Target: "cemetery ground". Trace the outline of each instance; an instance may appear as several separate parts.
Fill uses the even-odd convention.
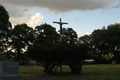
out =
[[[19,66],[19,73],[23,75],[23,78],[13,79],[15,78],[11,79],[0,79],[3,80],[120,80],[120,64],[113,65],[111,64],[96,64],[94,65],[84,65],[82,66],[82,70],[81,74],[77,75],[72,74],[71,75],[70,70],[65,64],[63,67],[63,72],[61,75],[59,68],[57,71],[56,75],[52,76],[48,75],[42,71],[44,70],[43,67],[39,66],[37,66],[35,70],[34,66]]]

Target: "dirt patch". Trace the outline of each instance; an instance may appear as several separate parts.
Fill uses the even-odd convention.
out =
[[[61,73],[57,73],[54,75],[49,75],[45,73],[43,73],[31,74],[25,75],[21,78],[43,78],[41,79],[45,78],[45,79],[49,78],[47,79],[52,78],[56,78],[68,76],[75,75],[70,72],[63,72]],[[81,75],[90,75],[87,73],[80,73],[82,74],[78,74]]]
[[[21,78],[51,78],[51,76],[45,73],[35,73],[37,74],[31,74],[25,75]]]

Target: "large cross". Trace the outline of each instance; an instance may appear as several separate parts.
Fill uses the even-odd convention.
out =
[[[61,22],[61,18],[60,17],[60,22],[55,22],[55,21],[52,23],[56,23],[60,25],[60,41],[62,41],[62,26],[63,24],[67,24],[69,23]],[[60,68],[61,74],[62,72],[62,64],[61,62]]]
[[[61,18],[60,17],[60,22],[55,22],[55,21],[52,23],[56,23],[60,25],[60,41],[62,41],[62,26],[63,24],[67,24],[69,23],[61,22]]]

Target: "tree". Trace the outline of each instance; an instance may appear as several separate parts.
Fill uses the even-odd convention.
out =
[[[54,43],[58,42],[59,41],[59,37],[58,33],[57,33],[55,28],[50,25],[49,25],[45,23],[46,24],[39,25],[41,26],[37,26],[35,27],[35,31],[36,41],[34,42],[43,43],[44,40],[47,41],[45,40],[49,40],[53,42]]]
[[[108,42],[108,37],[107,30],[105,28],[101,28],[103,29],[94,30],[91,35],[91,46],[90,46],[92,57],[94,57],[94,59],[95,59],[97,63],[102,63],[103,61],[102,62],[103,58],[102,56],[103,56],[107,54],[109,54],[108,51],[109,47]]]
[[[41,63],[44,68],[44,71],[49,74],[53,74],[54,73],[54,69],[55,71],[57,66],[58,67],[59,64],[57,60],[57,55],[56,57],[55,53],[57,54],[53,48],[55,48],[55,46],[58,47],[62,47],[58,45],[57,44],[59,40],[59,36],[55,29],[55,28],[52,27],[52,26],[45,23],[46,24],[43,24],[39,26],[38,25],[35,29],[35,31],[36,35],[35,33],[36,38],[35,42],[28,48],[28,52],[27,52],[30,57],[35,60]]]
[[[12,27],[10,22],[9,21],[9,15],[5,8],[1,5],[0,6],[0,52],[3,52],[5,49],[6,51],[9,45],[10,38],[11,32]]]
[[[12,35],[11,40],[12,38],[11,46],[12,44],[11,49],[13,49],[16,54],[17,52],[17,61],[19,61],[19,58],[20,54],[25,52],[27,47],[30,45],[32,45],[34,38],[33,29],[29,27],[25,24],[20,24],[16,25],[12,31]]]
[[[63,28],[62,33],[62,39],[63,41],[68,42],[69,40],[69,43],[73,43],[77,42],[77,33],[71,28],[66,28],[68,29]]]
[[[103,56],[107,54],[107,55],[112,54],[114,54],[115,58],[116,61],[119,62],[120,62],[119,58],[120,56],[120,47],[119,42],[120,44],[119,38],[120,40],[120,34],[119,36],[120,32],[120,24],[111,24],[113,25],[108,25],[107,29],[106,30],[104,26],[102,29],[94,30],[91,35],[91,48],[90,46],[91,50],[91,53],[96,61],[99,63],[103,63],[104,61],[103,62],[104,58],[103,60],[104,57],[101,56]]]
[[[119,62],[120,64],[120,57],[119,59],[120,55],[120,24],[111,24],[113,25],[108,25],[107,30],[108,37],[109,41],[108,39],[109,51],[109,53],[114,54],[115,57],[114,57],[118,64]]]
[[[88,53],[88,49],[89,49],[88,45],[84,44],[80,44],[80,45],[73,43],[75,44],[69,44],[68,48],[67,46],[67,54],[68,54],[65,60],[67,65],[70,67],[72,73],[77,74],[79,74],[81,72],[82,68],[83,62],[87,57]],[[64,54],[65,56],[66,54],[66,53]]]
[[[63,33],[64,39],[63,37],[63,41],[61,41],[59,40],[59,36],[58,34],[53,27],[47,24],[42,24],[41,26],[37,26],[35,29],[36,35],[35,33],[36,38],[35,43],[34,41],[33,45],[29,46],[28,51],[27,49],[27,54],[33,59],[41,63],[44,68],[44,71],[48,74],[53,74],[55,73],[57,68],[61,66],[61,64],[65,64],[69,66],[70,66],[72,72],[76,74],[80,73],[82,68],[82,63],[81,65],[82,60],[83,60],[87,57],[85,57],[87,53],[88,46],[86,47],[87,46],[80,44],[82,45],[75,44],[75,41],[78,39],[74,39],[78,36],[77,35],[73,29],[71,29],[66,30],[63,31],[68,33],[66,34]],[[67,43],[68,40],[71,43]]]
[[[85,36],[81,36],[78,41],[79,44],[85,44],[90,45],[91,41],[91,35],[83,35]]]

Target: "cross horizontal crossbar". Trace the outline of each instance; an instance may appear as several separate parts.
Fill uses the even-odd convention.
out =
[[[67,24],[69,23],[59,22],[54,22],[52,23],[63,24]]]
[[[56,23],[60,25],[60,41],[62,41],[62,35],[61,37],[62,33],[62,26],[63,24],[67,24],[69,23],[62,22],[60,17],[60,22],[53,21],[55,22],[52,23]]]

